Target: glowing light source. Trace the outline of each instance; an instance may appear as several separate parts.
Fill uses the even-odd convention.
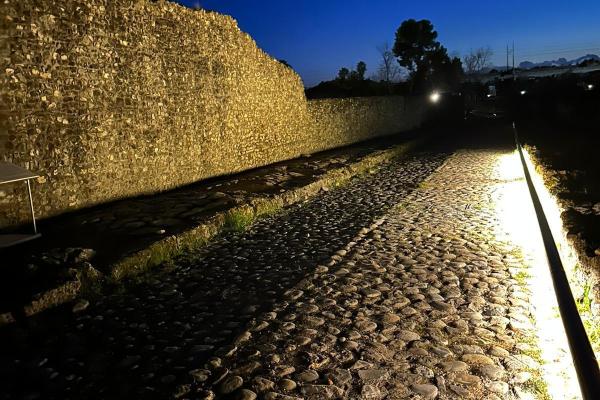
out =
[[[520,94],[523,95],[527,94],[527,91],[526,90],[522,90],[521,89]]]
[[[499,221],[497,236],[522,251],[526,269],[515,269],[514,273],[523,276],[530,293],[528,301],[535,320],[535,333],[544,363],[542,367],[544,381],[546,382],[550,396],[555,399],[581,399],[579,387],[562,322],[559,313],[556,298],[538,223],[523,172],[522,166],[517,151],[501,156],[498,161],[496,172],[500,182],[495,189],[494,201]],[[548,191],[543,187],[538,189],[538,194],[546,200]],[[556,223],[556,215],[551,211],[546,217]],[[532,165],[528,168],[532,175],[536,175]],[[557,219],[560,225],[560,213]]]
[[[592,84],[588,84],[587,86],[587,90],[592,90],[594,89],[594,85]]]
[[[429,98],[432,103],[438,103],[441,97],[440,93],[436,91],[434,91],[429,97]]]

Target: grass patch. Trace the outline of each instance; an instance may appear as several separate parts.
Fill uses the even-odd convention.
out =
[[[533,337],[522,337],[520,341],[522,343],[528,344],[530,346],[529,349],[522,351],[522,353],[532,358],[536,361],[541,365],[545,363],[542,357],[542,352],[539,347],[537,338],[532,336]],[[532,318],[534,321],[535,322],[535,318]]]
[[[117,282],[126,277],[138,275],[145,272],[154,267],[162,264],[173,258],[176,254],[169,242],[156,242],[144,251],[135,254],[122,261],[114,267],[111,272],[112,281]]]
[[[585,327],[588,335],[592,344],[595,348],[596,351],[600,350],[600,324],[595,323],[591,318],[588,318],[583,321]]]
[[[282,211],[283,207],[285,206],[284,202],[280,199],[270,199],[265,201],[260,201],[254,204],[255,214],[256,217],[262,217],[271,216],[277,214]]]
[[[542,373],[542,369],[545,361],[542,357],[542,351],[539,345],[539,340],[535,332],[528,335],[518,334],[516,338],[518,342],[528,345],[528,348],[521,351],[522,354],[530,357],[539,364],[539,368],[533,369],[527,368],[527,372],[531,373],[531,377],[528,381],[521,385],[522,389],[532,394],[536,399],[545,400],[551,400],[552,398],[549,393],[547,384]],[[529,291],[528,281],[532,275],[526,270],[529,268],[522,268],[511,276],[524,291]],[[510,254],[517,259],[523,259],[522,251],[518,249],[514,249]],[[535,327],[536,319],[533,314],[528,317]]]
[[[404,202],[402,202],[397,204],[391,209],[394,211],[395,211],[399,212],[407,209],[407,204]]]
[[[165,238],[134,254],[128,256],[111,267],[109,283],[116,284],[126,279],[136,281],[146,279],[142,276],[158,266],[165,266],[168,270],[169,261],[181,256],[187,252],[195,250],[206,245],[216,236],[226,232],[244,232],[259,218],[274,215],[281,212],[287,206],[300,201],[305,201],[319,193],[324,186],[330,188],[343,186],[349,183],[354,177],[376,172],[383,163],[389,162],[404,154],[418,145],[419,141],[413,141],[394,148],[367,156],[350,166],[332,170],[313,183],[295,189],[273,197],[256,199],[245,205],[240,206],[223,213],[218,213],[207,222],[189,231]]]
[[[243,207],[237,208],[231,210],[226,213],[224,223],[224,229],[227,231],[238,232],[242,232],[247,230],[253,223],[256,218],[254,211],[251,207]]]
[[[590,318],[583,319],[583,324],[591,344],[594,351],[596,352],[600,351],[600,324],[596,323]]]
[[[592,289],[590,284],[586,283],[583,287],[583,291],[582,296],[576,299],[576,304],[583,324],[593,349],[596,352],[600,351],[600,324],[594,321],[594,317],[592,313],[592,304],[591,291]]]
[[[168,248],[164,246],[157,246],[151,254],[148,263],[151,265],[157,265],[162,264],[171,259],[172,255],[172,251]]]
[[[209,242],[214,236],[220,232],[224,218],[217,216],[212,220],[203,225],[197,227],[178,236],[171,236],[164,239],[151,245],[145,249],[129,256],[112,266],[110,277],[110,283],[116,284],[126,278],[138,277],[144,273],[159,265],[167,265],[169,261],[180,255],[186,251],[203,246]]]
[[[583,292],[581,297],[577,299],[576,300],[577,307],[580,314],[585,313],[591,313],[591,295],[590,297],[591,286],[587,282],[583,287]]]
[[[522,351],[522,354],[529,356],[540,365],[540,369],[527,369],[527,371],[531,373],[531,379],[526,382],[521,387],[528,392],[532,393],[536,399],[545,400],[551,400],[552,398],[549,393],[547,384],[542,374],[541,368],[546,363],[542,357],[542,353],[537,336],[534,335],[530,336],[519,335],[519,342],[530,345],[528,349]],[[531,317],[531,319],[535,324],[535,318]]]
[[[532,374],[531,379],[522,385],[523,389],[529,392],[534,394],[536,399],[543,400],[550,400],[553,398],[549,395],[547,383],[544,380],[542,376],[538,373],[534,371],[530,371]]]
[[[518,282],[519,285],[527,287],[527,281],[531,276],[528,272],[524,270],[521,270],[514,275],[514,279]]]
[[[340,187],[345,185],[350,181],[350,177],[338,177],[340,178],[333,179],[332,184],[333,187]]]
[[[433,186],[431,184],[429,181],[425,180],[419,183],[417,187],[420,189],[427,189]]]

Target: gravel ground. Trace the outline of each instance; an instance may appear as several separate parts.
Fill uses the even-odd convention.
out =
[[[279,318],[276,310],[285,308],[281,302],[284,292],[292,300],[289,290],[324,268],[317,266],[330,260],[349,256],[342,249],[351,245],[358,232],[367,232],[373,221],[384,215],[395,205],[403,201],[421,182],[441,165],[448,154],[420,154],[386,165],[368,176],[359,177],[343,188],[328,191],[308,202],[290,207],[284,214],[265,219],[243,234],[224,237],[198,253],[189,254],[174,262],[169,272],[156,276],[124,293],[115,294],[72,315],[58,309],[50,320],[36,324],[35,319],[26,327],[11,327],[0,332],[3,343],[9,343],[8,358],[1,363],[0,371],[8,383],[3,389],[0,398],[77,398],[168,398],[172,393],[198,397],[205,366],[213,366],[206,382],[221,378],[216,376],[227,371],[219,363],[249,361],[259,357],[260,367],[225,376],[216,386],[222,391],[235,390],[234,396],[252,396],[251,377],[275,367],[281,377],[289,375],[276,366],[276,357],[292,356],[322,340],[333,349],[338,347],[332,339],[345,337],[347,343],[360,343],[361,339],[334,329],[349,318],[325,324],[324,309],[302,311],[315,331],[307,331],[299,340],[294,351],[276,347],[276,351],[263,350],[259,356],[235,349],[248,338],[247,345],[261,338],[275,337],[280,327],[294,337],[293,321]],[[356,327],[355,331],[367,338],[381,327],[368,324]],[[267,324],[261,335],[250,335],[245,328],[254,321],[260,321],[253,329]],[[308,301],[306,292],[293,301],[300,307]],[[243,375],[248,391],[235,389]],[[325,326],[334,330],[323,337],[319,334]],[[304,393],[309,387],[290,390],[297,394]],[[334,282],[317,275],[325,286]],[[328,287],[323,287],[322,297],[332,290]],[[372,304],[379,302],[374,288]],[[332,313],[338,312],[334,302],[330,304]],[[273,355],[273,360],[261,360],[268,354]],[[347,349],[344,353],[347,358],[354,350]],[[323,398],[319,391],[311,397]],[[273,321],[260,323],[271,316]],[[360,393],[349,388],[347,393]],[[358,294],[348,292],[353,299]]]

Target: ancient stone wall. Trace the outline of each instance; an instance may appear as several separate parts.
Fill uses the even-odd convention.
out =
[[[210,177],[234,172],[411,128],[420,122],[419,107],[398,97],[306,101],[301,80],[297,74],[259,49],[251,37],[240,31],[234,18],[215,13],[189,9],[169,2],[140,0],[4,0],[0,5],[0,159],[26,167],[43,175],[39,183],[33,184],[38,213],[44,217],[125,197],[158,192]],[[27,219],[23,184],[0,187],[0,227],[21,222]]]
[[[318,150],[333,148],[381,136],[402,132],[414,128],[419,125],[422,119],[423,106],[418,99],[409,99],[399,96],[391,96],[387,97],[369,97],[357,98],[312,100],[308,102],[309,125],[308,129],[310,141],[309,145],[315,152],[315,145]]]

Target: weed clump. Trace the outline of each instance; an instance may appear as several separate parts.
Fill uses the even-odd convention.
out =
[[[225,216],[224,229],[228,231],[238,232],[242,232],[248,229],[253,223],[256,217],[254,212],[252,208],[247,207],[230,210]]]

